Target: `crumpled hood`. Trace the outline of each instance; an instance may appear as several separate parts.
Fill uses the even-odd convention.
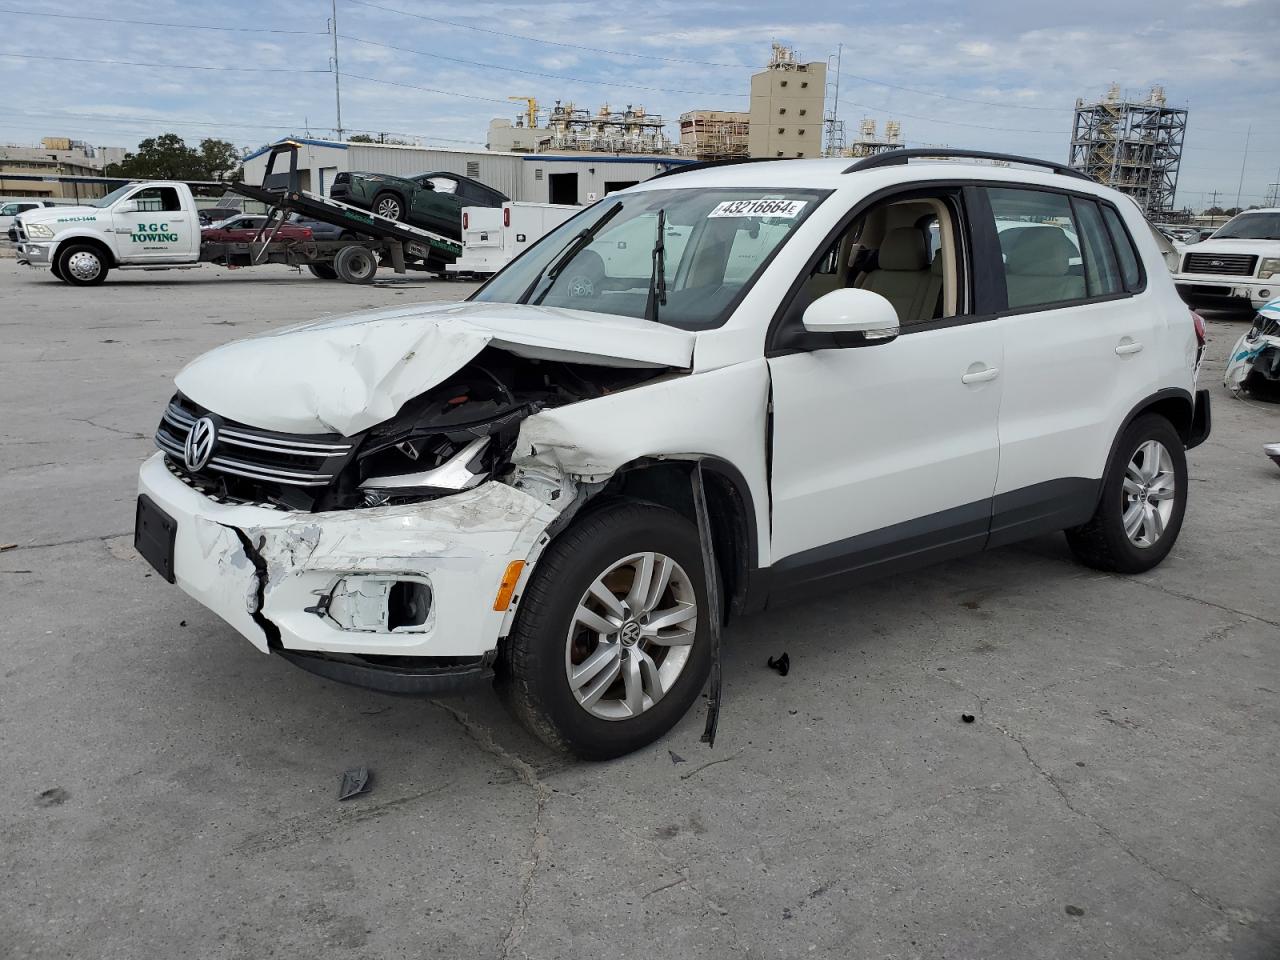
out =
[[[404,403],[443,381],[490,344],[520,357],[581,362],[605,366],[691,368],[696,334],[633,318],[520,304],[470,302],[418,305],[369,311],[339,318],[319,320],[225,345],[200,356],[176,376],[177,387],[186,397],[220,415],[258,428],[289,433],[357,433],[394,416]]]

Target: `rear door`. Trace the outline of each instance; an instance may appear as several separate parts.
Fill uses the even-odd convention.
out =
[[[1093,512],[1110,447],[1124,415],[1155,389],[1163,317],[1151,298],[1142,295],[1146,281],[1128,231],[1114,206],[1088,195],[1047,188],[990,185],[983,191],[991,207],[984,224],[992,249],[991,261],[1001,264],[1007,303],[996,322],[1004,342],[1004,392],[999,420],[1000,458],[991,537],[991,546],[1085,522]]]

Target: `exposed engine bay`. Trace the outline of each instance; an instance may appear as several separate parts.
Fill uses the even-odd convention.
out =
[[[180,395],[174,398],[157,434],[157,444],[167,453],[171,470],[208,495],[221,500],[312,512],[395,505],[424,501],[470,489],[489,479],[500,479],[511,470],[511,459],[522,422],[541,411],[611,394],[670,373],[662,368],[611,367],[558,360],[524,358],[488,346],[445,380],[405,403],[394,417],[351,437],[274,434],[219,418]],[[217,456],[194,471],[182,454],[193,424],[206,415],[216,418],[221,444],[236,444],[233,460]],[[282,452],[308,446],[326,447],[326,453]]]

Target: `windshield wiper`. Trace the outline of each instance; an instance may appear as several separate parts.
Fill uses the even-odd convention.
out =
[[[619,200],[591,226],[582,230],[567,244],[565,248],[549,265],[537,274],[518,300],[519,303],[528,303],[538,285],[545,277],[550,281],[542,293],[534,303],[539,305],[546,296],[558,276],[568,265],[591,241],[595,236],[621,209],[623,205]]]
[[[644,319],[657,323],[659,316],[659,305],[665,306],[667,301],[665,274],[665,210],[659,209],[657,216],[657,234],[652,253],[652,269]]]

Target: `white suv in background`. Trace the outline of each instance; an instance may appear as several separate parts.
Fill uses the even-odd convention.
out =
[[[825,590],[1061,529],[1084,564],[1126,574],[1150,569],[1168,555],[1182,524],[1188,490],[1185,452],[1209,433],[1208,393],[1195,389],[1204,329],[1178,297],[1147,224],[1130,199],[1054,164],[992,154],[906,150],[862,160],[802,160],[690,166],[605,198],[555,229],[463,303],[409,305],[307,324],[217,348],[183,369],[140,478],[136,546],[154,566],[259,647],[318,674],[387,691],[436,693],[491,676],[518,716],[547,741],[589,758],[616,756],[657,739],[690,708],[710,674],[719,621]]]
[[[1245,211],[1231,219],[1208,239],[1183,248],[1180,268],[1175,273],[1177,289],[1185,301],[1193,307],[1241,308],[1256,311],[1272,300],[1280,298],[1280,208]]]

